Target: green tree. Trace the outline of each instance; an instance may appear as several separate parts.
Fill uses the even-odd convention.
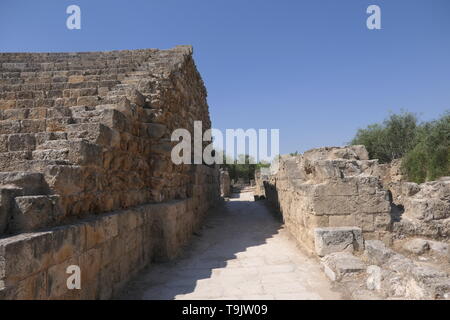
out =
[[[423,124],[419,129],[412,150],[407,153],[402,162],[402,168],[410,180],[419,183],[434,180],[440,177],[450,175],[450,112],[448,112],[438,120]]]
[[[365,145],[371,158],[378,159],[382,163],[387,163],[395,159],[398,159],[402,157],[414,147],[414,142],[416,138],[418,124],[416,115],[408,112],[403,112],[400,114],[393,114],[381,124],[374,124],[370,125],[365,129],[359,129],[351,144],[356,145]]]
[[[441,177],[450,175],[450,112],[445,113],[440,119],[434,121],[418,124],[417,118],[413,113],[403,112],[400,114],[393,114],[381,124],[373,124],[364,129],[360,129],[351,143],[354,145],[360,144],[365,145],[371,158],[375,159],[379,159],[381,163],[387,163],[393,160],[402,158],[402,170],[409,180],[419,183],[437,179]]]
[[[254,159],[248,155],[239,155],[237,160],[232,160],[227,157],[227,162],[222,165],[222,167],[226,168],[228,171],[231,179],[237,180],[239,179],[243,179],[247,181],[254,179],[256,169],[263,167],[270,167],[269,163],[263,161],[255,164]]]

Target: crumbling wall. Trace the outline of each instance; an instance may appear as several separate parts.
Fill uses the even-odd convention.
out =
[[[193,136],[193,121],[202,121],[203,131],[211,127],[204,84],[195,66],[190,46],[182,46],[169,50],[143,50],[81,53],[0,53],[0,235],[5,237],[0,243],[0,295],[4,298],[77,298],[84,297],[107,298],[145,264],[161,257],[172,258],[186,242],[206,212],[220,196],[218,168],[201,165],[174,165],[170,159],[173,143],[169,139],[174,129],[187,128]],[[78,263],[81,268],[85,287],[79,292],[67,292],[65,266]]]
[[[408,182],[399,182],[390,184],[393,197],[393,202],[397,210],[397,215],[393,227],[393,231],[396,237],[401,239],[405,237],[418,236],[426,237],[432,239],[447,240],[450,236],[450,178],[441,178],[441,180],[419,184]]]
[[[366,239],[378,239],[389,241],[390,236],[389,229],[391,222],[391,204],[388,191],[383,188],[379,177],[375,175],[377,161],[368,159],[367,151],[361,145],[343,148],[325,148],[315,149],[298,156],[283,156],[279,161],[278,173],[270,177],[266,184],[265,192],[267,197],[281,212],[286,226],[296,239],[309,249],[314,252],[314,229],[321,227],[360,227]]]
[[[256,199],[265,199],[266,197],[265,192],[265,188],[264,183],[269,180],[270,174],[270,169],[268,168],[260,168],[255,171],[255,189],[254,194]]]
[[[221,196],[224,197],[230,197],[231,193],[231,180],[228,171],[222,169],[220,172],[220,184]]]
[[[319,257],[325,274],[352,299],[450,299],[450,251],[448,242],[450,214],[450,180],[446,178],[420,185],[406,182],[400,171],[400,161],[380,166],[376,160],[369,160],[365,147],[354,146],[341,148],[323,148],[312,150],[295,157],[283,156],[278,163],[278,172],[264,182],[266,195],[270,202],[282,212],[286,227],[299,242]]]

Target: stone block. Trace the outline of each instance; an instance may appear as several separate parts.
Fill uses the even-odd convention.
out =
[[[388,248],[386,246],[382,241],[378,240],[365,240],[365,250],[364,254],[369,262],[380,266],[387,262],[391,257],[395,255],[395,252]]]
[[[70,259],[63,262],[59,264],[51,266],[47,271],[47,297],[50,299],[60,299],[64,296],[72,292],[67,285],[67,279],[71,276],[67,272],[69,266],[78,266],[80,265],[78,257],[75,256]],[[83,290],[84,284],[84,277],[83,270],[81,270],[81,290]],[[79,293],[79,290],[72,290],[78,293]]]
[[[92,221],[86,222],[86,246],[88,250],[118,235],[118,219],[117,215],[111,214],[112,215],[107,215]]]
[[[43,176],[41,173],[29,172],[0,172],[0,181],[5,185],[11,185],[21,189],[23,189],[24,195],[45,194],[47,190]]]
[[[362,231],[360,228],[352,227],[331,227],[327,228],[317,228],[314,230],[315,246],[316,253],[320,256],[324,256],[336,252],[341,252],[345,251],[347,252],[362,251],[364,248],[364,243],[362,235]]]
[[[6,120],[2,120],[4,121],[0,121],[0,134],[11,134],[20,133],[21,131],[20,121]]]
[[[20,123],[20,133],[32,133],[45,132],[46,130],[46,120],[21,120]]]
[[[372,265],[368,267],[367,266],[367,271],[368,277],[366,281],[366,285],[368,290],[372,290],[379,291],[381,290],[382,280],[382,269],[378,266]]]
[[[430,250],[430,246],[427,240],[421,239],[414,239],[408,241],[403,245],[403,249],[410,253],[417,255],[421,255],[429,251]]]
[[[71,258],[79,255],[85,250],[86,246],[86,226],[83,224],[76,224],[72,225],[68,225],[52,229],[52,246],[53,260],[56,265],[70,259]]]
[[[90,249],[83,253],[79,257],[79,264],[83,279],[84,282],[91,282],[97,278],[101,268],[102,263],[101,259],[102,257],[101,252],[102,254],[102,248],[105,244],[104,242],[100,248],[94,248]]]
[[[47,166],[44,173],[47,182],[58,194],[63,195],[67,195],[80,193],[84,188],[84,180],[79,178],[83,175],[83,169],[78,166]]]
[[[53,262],[52,247],[52,232],[41,232],[39,233],[23,234],[16,236],[5,238],[0,240],[0,256],[2,259],[2,266],[0,274],[3,274],[3,281],[6,286],[14,285],[18,282],[27,278],[31,275],[47,269]]]
[[[9,225],[10,232],[22,232],[31,231],[51,225],[57,221],[61,213],[59,206],[59,196],[22,196],[20,197],[15,197],[14,202],[14,207],[12,215],[12,219]]]
[[[352,197],[344,196],[326,196],[322,197],[313,197],[312,202],[313,211],[315,215],[349,215],[358,212],[359,208],[356,203]]]
[[[339,282],[347,279],[355,275],[361,274],[366,271],[366,266],[364,262],[360,259],[347,252],[335,252],[323,257],[321,262],[324,269],[325,274],[333,281],[337,281]]]
[[[103,165],[102,152],[102,148],[94,144],[83,141],[70,141],[70,145],[68,159],[72,163],[77,165],[90,166],[95,166],[102,167]]]
[[[35,149],[36,145],[36,140],[34,136],[29,134],[12,134],[14,135],[10,135],[8,141],[9,151],[31,151]]]

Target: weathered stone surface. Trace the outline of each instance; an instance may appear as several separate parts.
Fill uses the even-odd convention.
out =
[[[436,241],[429,240],[427,241],[430,248],[430,253],[438,256],[446,258],[450,261],[450,245],[447,243]]]
[[[367,288],[367,289],[372,290],[379,291],[381,290],[382,274],[382,269],[378,266],[373,265],[368,267],[367,266],[367,271],[368,277],[366,282]]]
[[[450,235],[449,220],[450,222],[450,181],[444,178],[437,181],[429,182],[419,185],[412,183],[402,181],[398,182],[389,182],[392,192],[394,202],[397,206],[401,206],[403,209],[402,219],[394,223],[394,231],[398,238],[405,235],[413,237],[421,236],[437,239],[435,240],[447,239]]]
[[[317,255],[322,257],[329,254],[337,252],[348,252],[352,253],[355,251],[362,251],[364,248],[364,244],[362,235],[362,231],[360,228],[350,227],[331,227],[329,228],[317,228],[314,230],[315,236],[315,248]]]
[[[12,220],[9,227],[11,232],[24,231],[31,231],[40,229],[52,225],[58,220],[60,212],[59,207],[59,196],[22,196],[20,197],[15,197],[15,201],[13,209]]]
[[[383,188],[380,177],[377,172],[378,164],[377,160],[368,160],[368,154],[363,146],[353,146],[351,147],[329,147],[310,150],[301,155],[295,156],[284,156],[271,168],[271,172],[277,172],[264,178],[265,195],[282,213],[287,227],[299,242],[312,251],[315,250],[314,237],[314,227],[357,227],[371,239],[385,239],[392,222],[391,215],[392,205],[389,192]]]
[[[355,275],[360,274],[366,270],[366,266],[362,260],[354,256],[350,253],[344,252],[338,252],[336,253],[332,253],[322,258],[322,263],[324,270],[325,274],[333,281],[341,281],[347,278]]]
[[[369,262],[377,265],[381,265],[387,262],[395,253],[391,249],[387,248],[385,244],[381,241],[377,240],[366,240],[365,243],[365,251],[364,253],[367,258]]]
[[[414,239],[405,243],[403,246],[404,249],[409,252],[417,255],[421,255],[425,253],[430,249],[430,245],[429,244],[426,240],[422,239]]]

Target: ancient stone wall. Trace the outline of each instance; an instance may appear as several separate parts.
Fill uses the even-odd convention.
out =
[[[170,160],[171,143],[170,134],[176,128],[192,129],[194,120],[201,120],[206,131],[210,126],[206,94],[203,83],[195,67],[189,47],[178,47],[168,51],[146,50],[74,54],[0,54],[1,72],[0,118],[0,172],[25,172],[20,179],[34,180],[32,189],[15,184],[16,178],[3,179],[2,196],[4,206],[16,207],[11,216],[2,219],[11,222],[1,227],[8,233],[27,231],[51,225],[56,225],[91,214],[96,214],[146,203],[188,198],[191,194],[192,175],[189,166],[174,166]],[[30,208],[39,207],[49,208],[34,221],[27,218],[31,215]],[[32,178],[24,177],[31,174]]]
[[[271,176],[265,184],[265,193],[267,197],[281,212],[286,226],[299,242],[311,251],[314,251],[314,229],[322,227],[360,227],[366,239],[379,239],[389,241],[390,234],[388,230],[391,223],[391,204],[388,191],[383,189],[379,177],[373,174],[378,161],[368,160],[367,152],[364,147],[357,146],[344,148],[324,148],[312,150],[298,156],[287,156],[281,157],[277,174]]]
[[[365,147],[354,146],[341,148],[323,148],[312,150],[296,157],[284,156],[277,164],[278,172],[264,181],[266,197],[280,210],[287,228],[297,241],[319,257],[324,273],[352,299],[385,299],[389,298],[420,299],[450,299],[450,247],[448,243],[450,220],[450,179],[446,178],[419,185],[405,181],[401,174],[399,160],[391,164],[379,165],[377,160],[369,160]]]
[[[256,199],[265,199],[266,197],[265,192],[265,188],[264,183],[269,180],[270,174],[270,169],[268,168],[260,168],[255,171],[255,189],[254,194]]]
[[[226,170],[221,170],[220,173],[220,184],[221,196],[224,197],[230,197],[231,193],[231,180],[229,174],[230,173]]]
[[[3,286],[0,290],[0,299],[108,299],[119,293],[124,284],[150,262],[174,258],[193,233],[198,227],[208,208],[208,198],[216,196],[217,176],[216,170],[208,168],[199,168],[197,173],[199,184],[194,186],[197,190],[192,198],[181,200],[174,200],[158,204],[147,204],[80,221],[75,224],[67,225],[41,232],[22,234],[0,240],[0,252],[3,262],[1,279]],[[67,277],[67,266],[76,265],[81,268],[81,290],[68,290],[66,285]],[[206,179],[210,181],[207,185],[201,180]]]
[[[393,226],[393,232],[397,238],[408,236],[420,236],[432,239],[447,240],[450,236],[450,178],[444,177],[436,181],[420,184],[402,181],[389,184],[389,188],[392,193],[393,203],[396,210],[395,220]]]
[[[79,53],[0,54],[0,236],[6,237],[0,243],[0,292],[4,297],[41,298],[65,297],[61,276],[63,266],[74,261],[84,265],[85,289],[79,294],[94,297],[111,297],[111,283],[121,284],[144,265],[158,257],[173,257],[198,225],[201,218],[219,197],[219,178],[217,168],[200,165],[174,165],[170,158],[173,143],[169,140],[173,129],[186,128],[193,134],[193,121],[202,121],[204,131],[211,126],[204,84],[195,66],[191,47],[182,46],[169,50],[145,50]],[[37,289],[42,278],[46,281],[45,290]],[[106,258],[109,249],[111,255],[121,259],[112,261]],[[107,274],[115,279],[106,279]]]

